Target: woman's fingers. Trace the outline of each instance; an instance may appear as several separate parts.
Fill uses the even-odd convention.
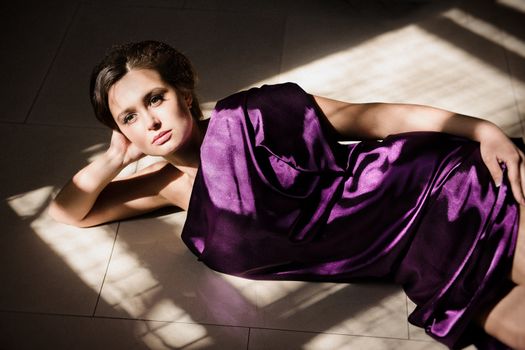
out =
[[[144,155],[140,149],[135,145],[129,141],[126,136],[119,132],[114,130],[111,137],[110,146],[107,152],[115,159],[119,159],[121,163],[125,166],[144,157]]]
[[[128,161],[131,162],[137,161],[138,160],[144,157],[145,155],[141,150],[132,143],[128,146],[127,151]]]
[[[503,172],[498,161],[495,156],[489,160],[485,160],[485,164],[487,167],[497,187],[499,187],[500,186],[502,182]]]
[[[518,170],[519,172],[520,186],[519,190],[521,191],[521,196],[523,199],[522,205],[525,205],[525,155],[522,154],[524,153],[520,151],[520,162]]]
[[[521,152],[520,151],[520,156],[521,160],[520,164],[519,169],[521,184],[521,192],[523,197],[525,198],[525,155]],[[523,205],[525,205],[525,203],[520,203]]]
[[[508,171],[508,175],[511,186],[512,191],[515,198],[521,205],[525,205],[525,199],[523,189],[523,171],[524,173],[522,154],[516,159],[512,159],[511,161],[507,161],[506,163]]]

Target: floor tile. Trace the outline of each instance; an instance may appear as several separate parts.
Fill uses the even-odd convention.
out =
[[[499,12],[498,23],[502,23],[501,27],[503,31],[502,40],[509,67],[508,66],[512,81],[512,89],[521,121],[522,125],[521,134],[525,140],[525,30],[522,23],[517,23],[525,18],[525,12],[520,12],[516,9],[512,7],[506,7],[503,13]],[[510,11],[512,15],[507,15]],[[508,3],[514,3],[509,0]]]
[[[198,53],[194,55],[194,62],[199,72],[201,101],[205,103],[212,103],[237,91],[263,84],[270,84],[279,81],[279,74],[286,17],[280,14],[236,13],[218,12],[215,20],[218,25],[207,30],[217,32],[210,43],[204,48],[200,48]]]
[[[255,81],[278,75],[284,24],[284,18],[266,15],[225,13],[216,12],[183,10],[171,8],[110,7],[92,6],[85,4],[80,10],[40,94],[28,122],[58,125],[99,126],[92,113],[87,94],[91,69],[111,45],[117,43],[154,38],[169,43],[188,55],[199,72],[200,82],[198,91],[202,102],[213,104],[216,100],[251,85]],[[90,43],[88,51],[85,47],[86,42]],[[140,27],[136,25],[138,19],[141,23]]]
[[[439,1],[444,5],[434,6],[428,1],[404,1],[375,1],[349,0],[345,2],[351,10],[333,12],[325,11],[311,11],[307,13],[291,12],[287,20],[282,69],[284,73],[288,71],[322,59],[330,55],[340,53],[353,48],[358,49],[362,46],[366,47],[368,42],[381,35],[439,15],[444,11],[452,6],[450,1]],[[344,73],[345,66],[357,63],[349,60],[345,65],[343,61],[334,66],[324,65],[328,71]],[[338,85],[318,86],[318,89],[328,89],[332,87],[337,91]],[[385,64],[371,59],[370,65]],[[375,55],[380,48],[372,47],[371,53]],[[313,80],[321,78],[322,72],[317,76],[312,77]],[[345,80],[350,81],[352,77],[347,76]],[[341,73],[340,78],[345,79],[345,75]],[[406,11],[410,7],[414,11]]]
[[[103,7],[141,7],[169,8],[183,8],[186,1],[184,0],[84,0],[84,3]]]
[[[329,349],[333,350],[356,349],[375,349],[379,350],[390,349],[403,349],[412,350],[421,349],[421,350],[448,349],[439,343],[434,343],[397,339],[366,337],[351,336],[335,334],[326,334],[302,332],[296,332],[275,330],[251,329],[250,334],[249,350],[297,349],[312,350],[322,350]]]
[[[348,13],[355,9],[348,1],[340,0],[335,0],[328,2],[320,0],[304,0],[299,2],[292,0],[252,0],[250,1],[236,0],[223,1],[219,0],[193,0],[185,2],[184,8],[195,9],[213,11],[233,12],[242,13],[275,14],[282,15],[304,13],[339,13],[344,12]]]
[[[492,20],[495,18],[497,5],[498,0],[494,1],[495,0],[462,0],[457,2],[457,6],[456,7],[466,11],[477,17],[482,17],[489,18]]]
[[[110,133],[94,119],[87,93],[91,68],[113,43],[154,38],[165,41],[189,55],[200,74],[199,95],[207,116],[217,100],[239,90],[268,83],[296,81],[309,92],[354,102],[384,101],[428,104],[493,120],[512,136],[525,135],[525,28],[522,24],[525,10],[518,0],[375,1],[347,0],[264,1],[110,0],[47,1],[23,0],[2,6],[0,12],[3,77],[0,120],[1,197],[0,273],[3,277],[0,293],[0,348],[32,349],[36,348],[223,349],[445,349],[421,330],[407,323],[407,315],[414,307],[397,285],[312,283],[284,281],[252,281],[216,273],[198,262],[179,239],[186,213],[170,209],[135,219],[88,229],[79,229],[53,222],[44,211],[53,194],[73,173],[107,148]],[[122,175],[130,174],[160,159],[149,156],[123,170]]]
[[[519,136],[521,131],[504,52],[498,44],[473,32],[466,24],[469,19],[467,14],[453,9],[415,22],[403,24],[380,21],[372,28],[375,23],[362,24],[363,20],[355,19],[355,31],[352,22],[330,18],[297,16],[288,20],[283,59],[281,79],[295,81],[312,93],[353,102],[401,102],[431,105],[461,113],[488,119],[499,125],[511,136]],[[318,52],[314,48],[324,43],[332,48]]]
[[[258,308],[262,318],[261,327],[265,328],[334,333],[354,335],[369,335],[386,337],[407,338],[408,332],[407,328],[405,295],[398,286],[386,284],[355,284],[313,283],[270,281],[265,282],[259,281],[256,285]]]
[[[220,9],[221,1],[219,0],[192,0],[190,1],[185,1],[184,8],[187,9],[196,10],[217,11]]]
[[[513,92],[515,97],[516,105],[518,110],[521,123],[521,127],[520,134],[515,137],[521,137],[525,140],[525,96],[525,79],[525,69],[517,64],[515,60],[511,60],[509,65],[511,71],[513,75]]]
[[[0,134],[3,144],[0,154],[4,166],[0,175],[2,201],[0,207],[3,229],[0,235],[0,273],[2,277],[2,288],[0,292],[0,310],[12,310],[88,314],[93,313],[109,259],[115,235],[116,225],[107,225],[83,230],[54,222],[46,215],[46,207],[56,189],[60,186],[95,153],[107,134],[96,130],[0,124]]]
[[[2,4],[0,11],[0,33],[9,33],[0,35],[0,47],[2,47],[2,55],[0,55],[0,62],[2,81],[0,88],[0,103],[3,107],[0,116],[0,121],[22,122],[26,119],[31,107],[52,63],[68,25],[71,20],[77,4],[73,1],[69,3],[59,5],[51,3],[45,6],[30,6],[33,4]]]
[[[70,314],[91,315],[94,311],[110,255],[116,226],[106,226],[82,230],[68,226],[57,224],[43,214],[29,222],[13,223],[15,214],[9,213],[7,220],[8,229],[4,229],[0,238],[1,244],[0,272],[2,276],[2,289],[0,293],[0,310],[51,312]],[[3,206],[1,210],[3,218],[7,218]]]
[[[232,283],[230,278],[214,272],[197,261],[195,256],[188,250],[179,237],[185,217],[185,211],[159,217],[147,218],[125,221],[120,224],[118,237],[101,295],[106,304],[97,309],[97,315],[110,316],[123,312],[135,318],[164,321],[195,322],[226,325],[245,326],[253,324],[257,316],[255,303],[243,296],[242,285],[253,281],[239,281]]]
[[[0,313],[0,342],[2,349],[84,349],[88,350],[97,349],[170,349],[245,350],[248,339],[248,328],[222,327],[218,326],[119,319],[112,319],[48,315],[5,313]]]
[[[281,78],[285,80],[296,81],[315,93],[332,96],[343,93],[343,88],[352,84],[353,77],[347,74],[347,70],[358,63],[351,59],[346,52],[351,48],[358,49],[370,38],[388,29],[376,20],[362,19],[358,17],[340,18],[333,16],[304,16],[292,15],[287,20],[285,40],[283,51],[283,58],[281,68]]]
[[[2,138],[2,149],[0,149],[0,160],[4,166],[0,174],[0,178],[5,186],[0,187],[0,195],[11,196],[48,186],[61,186],[78,170],[107,149],[111,134],[110,130],[102,129],[17,125],[0,123],[0,134]]]
[[[347,285],[343,284],[261,281],[254,281],[228,276],[214,272],[198,262],[178,237],[185,218],[184,211],[159,217],[123,221],[120,225],[118,237],[101,295],[106,304],[96,310],[98,316],[113,316],[122,312],[135,318],[164,321],[195,322],[239,326],[247,326],[316,331],[329,331],[350,334],[368,334],[386,336],[407,337],[406,310],[404,295],[396,285]]]
[[[325,14],[348,13],[354,8],[346,1],[340,0],[336,0],[328,2],[320,0],[304,0],[300,2],[292,0],[257,0],[253,1],[231,0],[232,1],[220,2],[219,0],[220,9],[233,11],[273,13],[295,14],[308,13]]]

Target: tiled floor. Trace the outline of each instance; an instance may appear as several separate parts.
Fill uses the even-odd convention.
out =
[[[427,104],[493,120],[512,136],[522,136],[525,129],[525,7],[521,0],[413,1],[307,0],[300,1],[188,0],[93,0],[79,1],[54,0],[43,3],[25,1],[0,8],[0,66],[2,71],[0,125],[1,194],[0,211],[0,349],[422,349],[443,348],[405,321],[413,306],[398,285],[380,285],[250,281],[218,274],[200,264],[178,239],[185,217],[184,212],[175,212],[86,229],[79,229],[55,223],[44,212],[53,193],[80,167],[106,148],[109,133],[94,121],[87,97],[88,79],[91,67],[111,43],[150,38],[165,40],[191,56],[200,74],[200,93],[205,111],[209,111],[218,98],[251,86],[284,81],[298,81],[308,92],[351,101],[398,101]]]

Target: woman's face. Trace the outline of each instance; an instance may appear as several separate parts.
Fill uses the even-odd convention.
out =
[[[145,154],[151,155],[164,156],[174,152],[186,143],[192,134],[193,121],[189,107],[191,103],[191,95],[185,96],[163,81],[157,71],[149,69],[136,69],[128,72],[108,90],[108,104],[113,117],[122,133]]]

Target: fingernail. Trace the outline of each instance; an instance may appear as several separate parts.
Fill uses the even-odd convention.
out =
[[[497,181],[495,184],[495,185],[498,189],[501,185],[501,181]]]

